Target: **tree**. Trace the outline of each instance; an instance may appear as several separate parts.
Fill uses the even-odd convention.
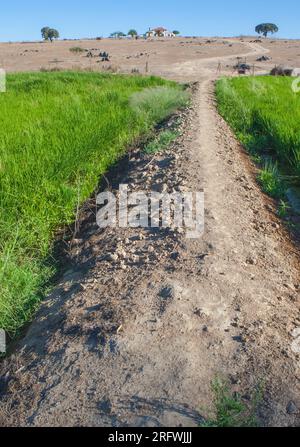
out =
[[[58,39],[59,37],[59,32],[55,29],[50,29],[48,33],[49,40],[52,42],[54,39]]]
[[[133,38],[138,36],[138,34],[136,30],[135,29],[131,29],[130,31],[129,29],[128,36],[131,36]]]
[[[274,24],[270,23],[264,23],[257,26],[256,26],[255,30],[258,34],[262,34],[266,39],[268,35],[268,33],[272,33],[273,34],[278,32],[279,30],[278,26]]]
[[[58,39],[59,37],[59,32],[55,29],[47,27],[43,27],[45,28],[42,28],[41,33],[44,40],[50,40],[52,43],[54,39]]]
[[[126,33],[125,35],[124,33],[120,31],[115,31],[117,32],[113,32],[110,36],[111,37],[118,38],[122,37],[126,37]]]
[[[177,36],[180,35],[180,31],[176,30],[175,31],[174,29],[173,34]]]
[[[49,27],[43,27],[41,30],[42,37],[44,40],[48,40],[48,33],[50,29]]]

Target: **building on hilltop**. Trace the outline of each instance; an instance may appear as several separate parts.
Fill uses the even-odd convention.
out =
[[[175,37],[175,34],[172,32],[162,27],[156,27],[158,28],[150,29],[149,30],[146,34],[148,38],[159,37]]]

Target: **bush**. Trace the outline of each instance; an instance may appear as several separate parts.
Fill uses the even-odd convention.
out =
[[[79,47],[72,47],[68,50],[73,53],[78,53],[76,54],[80,53],[84,53],[85,51],[83,48]]]

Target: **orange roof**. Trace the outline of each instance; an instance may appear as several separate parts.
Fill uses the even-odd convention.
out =
[[[163,32],[168,30],[162,27],[157,27],[159,28],[154,28],[153,31],[158,32]]]

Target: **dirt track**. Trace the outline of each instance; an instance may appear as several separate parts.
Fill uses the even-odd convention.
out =
[[[197,191],[205,190],[206,221],[204,238],[197,240],[186,240],[182,234],[169,232],[122,230],[100,232],[96,226],[91,203],[83,214],[80,233],[70,249],[71,265],[51,295],[45,302],[17,352],[3,364],[1,417],[3,425],[90,426],[188,426],[198,425],[211,407],[212,395],[209,382],[218,374],[230,378],[234,390],[239,391],[246,397],[262,378],[265,385],[265,399],[261,407],[261,423],[268,425],[299,425],[299,416],[287,414],[287,406],[292,401],[299,407],[300,358],[292,350],[292,332],[300,326],[299,303],[299,258],[284,229],[276,219],[274,206],[260,191],[254,179],[254,168],[224,122],[216,113],[213,92],[216,58],[171,65],[167,74],[176,78],[197,78],[191,110],[183,116],[182,135],[171,151],[156,156],[152,163],[133,151],[124,178],[115,179],[115,186],[122,181],[149,188],[167,183],[169,189],[180,186]],[[257,55],[266,52],[259,45],[247,43],[245,52]],[[104,254],[120,252],[119,260],[112,262]],[[221,62],[228,63],[227,55]]]

